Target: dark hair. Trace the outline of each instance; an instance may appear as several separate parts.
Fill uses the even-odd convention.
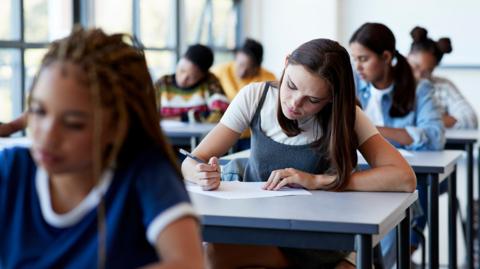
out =
[[[183,57],[187,59],[197,66],[203,73],[207,73],[209,69],[212,65],[214,61],[214,55],[212,51],[209,47],[200,44],[197,44],[189,46]]]
[[[261,66],[261,64],[263,60],[263,46],[258,42],[250,38],[247,38],[243,44],[237,51],[238,52],[242,52],[248,55],[253,61],[256,66]]]
[[[394,82],[393,101],[389,113],[391,117],[402,117],[406,115],[414,109],[416,85],[414,76],[410,66],[405,57],[396,50],[395,43],[396,43],[394,35],[388,27],[379,23],[365,23],[358,29],[353,34],[349,42],[350,44],[356,42],[372,51],[378,55],[382,55],[386,51],[391,53],[396,62],[392,68]]]
[[[410,53],[421,52],[427,52],[433,54],[436,59],[437,66],[441,61],[444,54],[452,52],[452,47],[450,39],[446,37],[441,38],[436,42],[427,36],[428,32],[425,28],[417,26],[412,29],[410,33],[413,41],[410,47]]]
[[[354,79],[348,52],[340,45],[334,41],[326,39],[314,39],[302,45],[292,52],[288,59],[288,65],[301,65],[312,73],[326,80],[330,88],[332,98],[332,102],[326,105],[316,116],[317,121],[320,123],[322,137],[312,145],[320,152],[327,152],[327,156],[326,160],[330,165],[325,174],[330,174],[337,175],[336,180],[327,187],[333,190],[340,190],[344,189],[354,168],[357,164],[357,158],[356,149],[358,145],[357,137],[354,131],[356,108],[356,103]],[[288,136],[293,136],[297,135],[302,131],[298,126],[298,122],[286,118],[280,107],[280,102],[278,102],[277,117],[281,127]],[[278,85],[279,90],[283,81],[284,75],[283,73]]]

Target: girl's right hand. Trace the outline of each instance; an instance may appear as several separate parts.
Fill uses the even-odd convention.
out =
[[[203,190],[213,190],[217,189],[220,185],[220,166],[217,157],[211,157],[208,164],[202,163],[198,163],[195,167],[196,172],[195,175],[195,182],[202,187]]]

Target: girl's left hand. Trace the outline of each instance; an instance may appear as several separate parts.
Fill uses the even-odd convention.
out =
[[[304,188],[313,190],[316,189],[321,189],[325,186],[332,182],[335,178],[334,176],[320,175],[316,175],[305,172],[292,168],[281,169],[272,171],[269,178],[263,187],[263,189],[268,190],[278,190],[285,186],[299,185]]]

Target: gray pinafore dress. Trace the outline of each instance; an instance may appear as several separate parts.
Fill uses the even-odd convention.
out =
[[[269,83],[267,82],[252,120],[250,126],[252,132],[251,141],[251,152],[249,158],[231,160],[222,170],[222,180],[229,181],[236,180],[250,182],[266,181],[272,171],[279,169],[290,168],[294,168],[305,172],[318,174],[324,172],[328,166],[324,156],[319,153],[313,148],[311,144],[301,145],[288,145],[277,142],[265,135],[261,127],[261,119],[260,112],[263,106],[268,90],[271,88]],[[270,111],[275,115],[277,111]]]

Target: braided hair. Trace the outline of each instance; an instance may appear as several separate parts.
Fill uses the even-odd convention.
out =
[[[44,69],[55,63],[72,64],[80,70],[78,76],[80,83],[84,83],[93,101],[93,176],[98,185],[102,170],[115,164],[119,165],[127,163],[133,159],[137,153],[148,148],[156,147],[160,149],[177,172],[180,178],[181,173],[175,160],[173,152],[160,128],[160,118],[156,111],[154,87],[148,69],[144,53],[132,37],[124,34],[116,34],[108,35],[99,29],[86,30],[76,25],[69,36],[52,43],[42,61],[38,72],[32,84],[32,90],[34,89],[40,73]],[[106,231],[105,218],[105,206],[102,198],[97,210],[98,218],[98,268],[104,268],[106,259],[105,246]],[[106,128],[102,120],[102,111],[106,108],[112,111],[113,119],[116,125],[115,137],[106,152],[102,152],[101,143],[101,135]]]

